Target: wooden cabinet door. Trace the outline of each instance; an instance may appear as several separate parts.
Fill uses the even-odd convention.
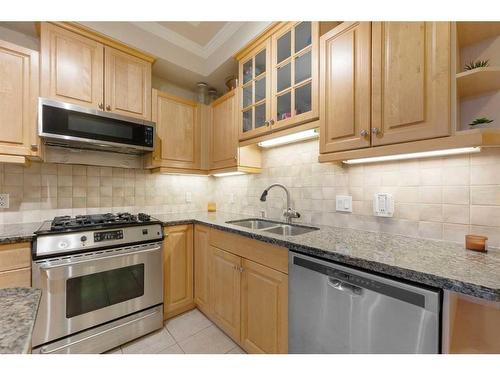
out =
[[[445,136],[450,135],[450,22],[373,22],[372,27],[372,132],[372,142],[374,146]]]
[[[38,155],[39,143],[37,135],[37,123],[38,73],[38,52],[34,51],[0,40],[0,154],[31,156]]]
[[[319,22],[303,21],[305,22],[287,22],[272,35],[272,67],[271,126],[272,130],[289,127],[314,120],[318,118],[318,106],[319,58],[318,54],[319,48]]]
[[[370,147],[370,120],[371,112],[370,108],[371,64],[371,22],[344,22],[321,37],[320,42],[320,74],[322,78],[320,84],[320,152],[324,153]]]
[[[194,297],[197,307],[206,314],[210,316],[210,271],[209,273],[210,259],[209,234],[210,230],[208,227],[200,225],[195,225],[194,232]]]
[[[271,71],[271,39],[270,37],[258,45],[239,61],[239,81],[240,85],[238,91],[238,108],[239,140],[248,139],[271,131],[270,125],[271,115],[271,82],[272,78]]]
[[[104,48],[102,44],[49,23],[41,23],[41,96],[55,99],[95,109],[103,109],[103,95],[104,89],[103,80]]]
[[[197,103],[161,92],[157,90],[153,90],[153,104],[152,117],[156,125],[157,140],[153,158],[153,163],[161,163],[161,166],[182,169],[199,169],[201,157],[200,153],[200,128],[198,118]]]
[[[151,63],[125,53],[111,47],[105,46],[104,52],[105,60],[105,109],[115,113],[147,120],[151,120]]]
[[[210,169],[216,169],[237,166],[238,142],[238,127],[237,104],[237,99],[236,90],[234,90],[220,98],[212,104],[211,138],[210,159]]]
[[[211,293],[210,297],[211,301],[211,306],[212,318],[217,325],[237,342],[240,338],[240,299],[241,259],[240,257],[211,246],[211,283],[210,285]]]
[[[242,263],[243,271],[242,275],[241,314],[241,340],[243,348],[250,353],[287,353],[288,349],[288,276],[282,273],[254,262],[244,259]]]
[[[164,319],[166,319],[193,308],[194,307],[193,290],[193,225],[180,225],[165,228],[166,237],[164,243]]]

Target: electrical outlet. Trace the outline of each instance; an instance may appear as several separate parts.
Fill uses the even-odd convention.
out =
[[[186,192],[185,195],[185,199],[186,203],[191,203],[192,201],[192,196],[191,192]]]
[[[9,208],[9,194],[2,193],[1,195],[0,193],[0,209],[5,209]]]
[[[375,193],[373,200],[373,210],[375,216],[386,217],[393,217],[394,211],[394,199],[392,194],[386,193]]]
[[[343,212],[351,212],[352,214],[352,196],[336,195],[336,211]]]

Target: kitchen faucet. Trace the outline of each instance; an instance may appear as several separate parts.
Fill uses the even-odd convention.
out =
[[[286,219],[287,223],[291,224],[293,218],[300,218],[300,213],[291,208],[291,203],[289,190],[283,185],[278,183],[273,183],[275,184],[272,184],[264,190],[260,198],[260,201],[265,202],[267,197],[268,192],[271,188],[276,187],[280,187],[285,191],[286,195],[287,202],[286,205],[286,209],[283,214],[283,215]]]

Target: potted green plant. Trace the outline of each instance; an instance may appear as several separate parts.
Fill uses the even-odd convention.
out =
[[[490,127],[488,124],[492,123],[494,120],[489,119],[485,117],[481,118],[476,118],[475,120],[468,124],[470,129],[481,128],[486,128]]]

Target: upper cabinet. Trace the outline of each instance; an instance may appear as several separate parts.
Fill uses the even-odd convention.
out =
[[[318,22],[281,22],[276,24],[262,36],[238,55],[240,91],[239,104],[239,139],[244,140],[314,120],[318,118],[318,58],[319,26]]]
[[[450,134],[450,22],[373,22],[372,30],[372,142],[374,146],[445,136]]]
[[[105,58],[105,109],[112,112],[129,116],[146,119],[151,119],[151,64],[148,62],[115,49],[111,47],[105,46],[104,54]]]
[[[39,156],[39,143],[36,131],[36,121],[38,90],[38,66],[39,56],[37,52],[0,40],[0,161],[7,162],[25,162],[24,156]]]
[[[241,171],[255,173],[260,172],[261,164],[261,156],[260,151],[256,145],[252,145],[239,147],[238,138],[238,111],[237,90],[233,90],[211,103],[211,119],[210,123],[211,129],[210,138],[209,161],[209,168],[212,173],[236,172]]]
[[[320,42],[321,70],[320,105],[320,153],[324,154],[428,139],[451,135],[451,87],[450,83],[451,49],[450,22],[344,22],[322,36]],[[319,161],[333,161],[335,157],[321,155]]]
[[[288,22],[273,34],[272,39],[272,119],[274,128],[282,128],[309,121],[318,117],[318,55],[319,27],[318,22]]]
[[[150,120],[151,116],[151,59],[146,56],[143,60],[136,51],[126,52],[117,48],[117,43],[102,38],[82,29],[82,34],[67,29],[51,23],[41,23],[41,96],[56,99],[86,107],[108,111],[119,114]],[[114,45],[109,47],[108,42]]]
[[[200,127],[200,109],[197,103],[153,89],[152,119],[156,124],[156,144],[155,149],[147,162],[151,168],[160,168],[160,171],[184,173],[192,173],[201,172],[201,153],[200,140],[201,136]]]

